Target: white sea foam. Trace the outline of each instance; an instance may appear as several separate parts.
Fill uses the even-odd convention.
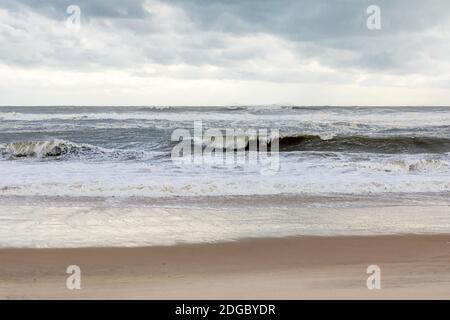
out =
[[[234,163],[219,166],[213,159],[209,164],[206,157],[204,165],[183,165],[179,167],[170,162],[160,163],[155,161],[143,162],[113,162],[97,163],[73,161],[59,162],[22,162],[0,161],[0,170],[3,174],[0,183],[0,195],[51,196],[150,197],[240,195],[307,194],[362,194],[395,192],[416,193],[430,192],[437,193],[450,192],[450,158],[448,154],[437,157],[426,155],[392,156],[354,155],[337,155],[331,162],[330,157],[322,158],[307,153],[302,156],[285,155],[280,160],[280,172],[273,176],[261,176],[258,165],[252,166],[238,165]]]
[[[0,145],[2,152],[7,154],[13,157],[35,157],[37,158],[54,157],[60,156],[82,149],[83,147],[74,143],[60,140],[56,140],[42,141],[30,141],[16,142]],[[88,148],[87,146],[84,148]]]
[[[447,206],[419,207],[415,208],[405,207],[384,208],[378,211],[358,208],[341,210],[329,208],[305,208],[300,206],[283,209],[263,208],[252,210],[227,208],[223,209],[193,209],[103,207],[99,208],[86,206],[69,207],[43,206],[0,206],[0,247],[63,248],[76,247],[132,247],[225,241],[243,238],[279,237],[305,235],[361,235],[411,233],[449,233],[450,223]]]
[[[215,112],[195,111],[178,113],[176,112],[168,112],[163,109],[159,112],[96,112],[74,113],[35,113],[13,112],[0,112],[0,120],[9,121],[37,121],[60,120],[70,121],[101,120],[149,120],[186,121],[191,122],[199,120],[210,121],[249,122],[259,121],[262,123],[270,122],[275,118],[273,113],[250,112],[246,109],[241,112],[227,112],[223,111]],[[429,112],[422,111],[399,111],[388,114],[382,113],[369,113],[338,111],[322,110],[298,113],[289,110],[285,112],[280,112],[276,114],[276,121],[285,121],[315,124],[346,124],[351,127],[356,128],[359,126],[376,125],[394,128],[405,127],[442,126],[446,126],[450,125],[450,111]]]

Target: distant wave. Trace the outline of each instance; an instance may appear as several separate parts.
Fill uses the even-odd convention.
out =
[[[194,121],[202,120],[215,127],[229,127],[230,123],[234,126],[245,127],[249,125],[263,128],[288,127],[307,127],[313,125],[321,128],[329,126],[340,128],[388,130],[402,128],[407,128],[414,130],[427,127],[446,126],[450,125],[450,112],[443,110],[415,110],[409,111],[401,109],[397,110],[344,109],[332,108],[313,108],[284,106],[248,107],[237,106],[235,107],[187,107],[179,108],[173,107],[121,108],[85,108],[78,110],[63,108],[52,110],[46,108],[37,110],[39,111],[8,108],[0,108],[0,120],[5,123],[10,121],[34,125],[44,122],[48,124],[62,123],[69,124],[102,124],[116,121],[134,123],[139,126],[159,126],[161,121],[165,127],[169,123],[171,127],[177,124],[182,127],[190,127]]]

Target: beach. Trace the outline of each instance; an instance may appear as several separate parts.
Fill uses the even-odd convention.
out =
[[[273,316],[257,308],[272,300],[376,300],[450,299],[450,50],[450,2],[441,0],[411,4],[406,1],[308,1],[304,0],[224,1],[101,0],[59,1],[0,0],[0,257],[0,300],[135,300],[178,300],[172,317],[225,315],[201,300],[234,300],[238,306],[228,316]],[[152,317],[167,304],[160,301],[146,311]],[[297,316],[305,312],[298,303],[289,303]],[[186,309],[183,300],[194,300],[199,306]],[[263,301],[241,308],[247,300]],[[275,316],[286,318],[286,308]],[[324,310],[313,305],[315,315]]]
[[[282,238],[250,239],[224,243],[179,245],[139,248],[30,249],[0,249],[0,299],[231,299],[450,299],[450,235],[385,235],[380,236],[342,236],[320,237],[311,236]],[[70,290],[66,289],[66,267],[76,264],[81,267],[81,290]],[[381,270],[381,290],[368,290],[366,284],[368,275],[365,271],[369,265],[378,265]]]
[[[0,299],[298,299],[450,299],[450,109],[446,107],[421,108],[373,107],[303,107],[274,105],[255,107],[62,107],[0,107],[0,285]],[[81,290],[67,290],[68,266],[78,266],[81,271]],[[368,269],[381,271],[381,290],[367,289]]]

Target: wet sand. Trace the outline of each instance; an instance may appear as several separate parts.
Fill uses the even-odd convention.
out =
[[[182,245],[163,247],[129,248],[43,249],[0,249],[0,298],[5,299],[170,299],[362,299],[450,299],[450,235],[394,235],[388,236],[298,237],[292,238],[246,240],[226,243]],[[81,269],[81,290],[67,290],[66,285],[66,268],[70,265],[78,265]],[[368,290],[366,284],[367,276],[366,270],[369,265],[378,265],[381,269],[381,290]]]

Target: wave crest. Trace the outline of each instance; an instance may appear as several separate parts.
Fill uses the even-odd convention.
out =
[[[331,152],[362,153],[397,154],[415,154],[426,153],[433,154],[450,152],[450,139],[441,137],[383,136],[339,136],[320,134],[322,135],[306,134],[285,134],[278,137],[279,151],[283,152],[304,151]],[[261,143],[268,146],[271,150],[276,138],[270,135],[248,134],[239,135],[225,137],[221,134],[217,140],[214,136],[205,135],[201,138],[194,137],[189,139],[194,144],[204,147],[208,146],[215,149],[232,150],[249,150],[251,145],[255,147],[259,150]]]
[[[1,153],[12,158],[40,158],[38,159],[61,157],[66,155],[92,151],[95,147],[88,145],[79,145],[75,143],[61,140],[50,140],[46,141],[22,141],[9,143],[0,147]]]
[[[438,137],[419,137],[397,136],[382,137],[360,136],[348,136],[322,137],[318,135],[288,135],[280,138],[279,143],[280,147],[280,151],[322,151],[345,152],[357,152],[380,153],[394,154],[401,153],[407,153],[411,154],[418,153],[443,153],[450,152],[450,139]]]
[[[144,159],[149,156],[144,151],[127,150],[107,149],[87,144],[79,144],[72,142],[63,140],[53,139],[54,140],[38,141],[22,141],[5,144],[0,144],[0,156],[5,159],[12,160],[27,158],[42,160],[91,159],[94,160],[129,160]]]

